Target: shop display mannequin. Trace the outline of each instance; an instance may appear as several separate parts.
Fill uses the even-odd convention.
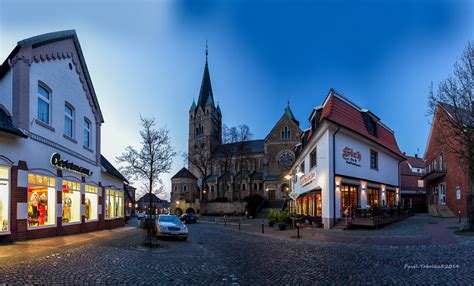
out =
[[[8,229],[8,220],[6,219],[2,221],[4,222],[3,223],[1,231],[7,231]]]
[[[72,199],[68,196],[70,195],[66,195],[63,202],[63,222],[69,222],[71,219],[71,215]]]
[[[39,212],[38,208],[40,203],[40,197],[36,191],[33,191],[33,192],[30,198],[30,205],[32,209],[32,213],[31,217],[34,218],[38,218]]]
[[[1,197],[0,200],[0,222],[4,221],[2,220],[3,216],[3,205]]]
[[[87,198],[86,197],[85,204],[85,219],[88,220],[89,220],[90,212],[91,203],[89,199]]]
[[[39,198],[39,205],[38,209],[39,209],[38,221],[39,225],[44,225],[46,216],[47,208],[47,203],[48,199],[46,195],[43,193]]]

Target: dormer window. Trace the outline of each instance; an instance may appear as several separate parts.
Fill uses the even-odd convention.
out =
[[[363,113],[364,122],[367,130],[369,134],[376,137],[377,135],[377,123],[373,116],[369,111]]]

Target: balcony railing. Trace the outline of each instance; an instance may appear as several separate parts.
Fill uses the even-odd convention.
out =
[[[420,179],[427,180],[432,180],[440,177],[445,175],[447,171],[446,165],[444,162],[440,164],[435,164],[431,163],[426,167],[424,172],[422,172],[422,178]]]

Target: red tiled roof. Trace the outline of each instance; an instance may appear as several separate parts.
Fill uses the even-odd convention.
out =
[[[357,133],[377,143],[403,158],[405,157],[400,150],[397,143],[393,132],[383,126],[378,121],[377,126],[376,136],[371,135],[366,128],[362,114],[363,111],[338,94],[331,90],[331,91],[322,110],[321,121],[326,119],[340,125]]]
[[[425,168],[425,163],[422,158],[409,156],[405,156],[412,167],[417,168]]]

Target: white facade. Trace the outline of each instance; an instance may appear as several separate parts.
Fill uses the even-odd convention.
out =
[[[84,61],[75,33],[71,30],[31,38],[20,42],[30,42],[19,48],[17,53],[9,61],[9,70],[0,77],[0,111],[12,117],[12,124],[25,133],[26,139],[7,132],[0,132],[0,169],[10,177],[15,174],[16,179],[9,182],[8,189],[2,188],[1,192],[9,192],[8,196],[0,195],[0,208],[8,207],[13,210],[13,217],[2,217],[8,224],[8,231],[2,231],[2,223],[0,219],[0,240],[11,233],[11,223],[17,224],[16,229],[25,229],[32,235],[39,229],[51,229],[51,235],[56,235],[56,227],[67,227],[79,224],[87,225],[94,222],[100,222],[124,217],[124,180],[112,175],[103,167],[100,152],[100,128],[103,120]],[[39,86],[48,91],[47,120],[39,115],[39,101],[45,98],[38,91]],[[72,137],[66,134],[66,106],[72,109]],[[13,189],[26,194],[9,200],[7,207],[3,205],[4,197],[10,197]],[[63,165],[54,165],[52,158],[53,154],[59,154]],[[88,121],[88,140],[85,140],[85,121]],[[94,227],[84,227],[90,230],[99,229],[99,223]],[[20,234],[18,237],[27,238],[29,234]],[[84,231],[80,229],[70,229],[71,232]],[[40,41],[44,37],[44,42],[35,42],[36,38]]]
[[[369,205],[367,201],[367,188],[379,189],[379,206],[386,206],[388,202],[386,193],[390,191],[391,195],[395,195],[395,199],[391,206],[398,205],[400,199],[399,186],[399,169],[400,157],[394,154],[386,148],[349,129],[331,122],[323,121],[316,131],[305,144],[292,167],[291,173],[294,181],[292,185],[293,198],[307,196],[313,193],[320,201],[321,215],[320,219],[325,228],[331,228],[337,220],[342,218],[341,187],[346,186],[352,186],[356,188],[359,208],[365,208]],[[371,168],[371,150],[377,153],[377,168]],[[311,152],[316,149],[317,153],[316,166],[311,168]],[[314,202],[312,207],[310,202],[308,208],[313,208],[312,213],[315,217],[318,201]],[[356,155],[343,157],[345,153]],[[304,172],[300,166],[304,161]]]

